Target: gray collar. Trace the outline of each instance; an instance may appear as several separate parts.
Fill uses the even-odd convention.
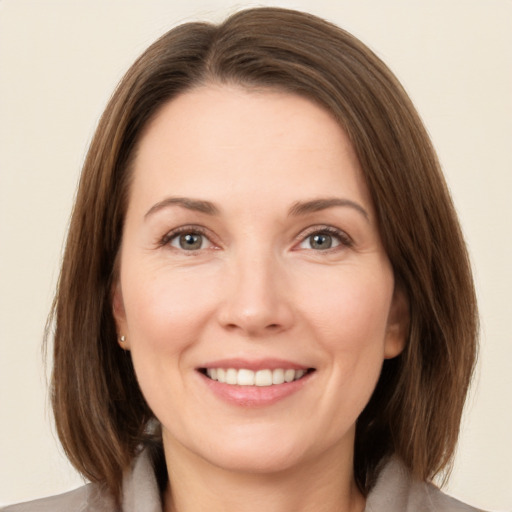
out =
[[[409,471],[399,459],[392,458],[383,468],[374,487],[367,498],[365,512],[484,512],[462,503],[444,494],[434,485],[414,480]],[[152,465],[147,451],[143,451],[136,460],[132,471],[126,474],[123,481],[123,512],[162,512],[160,493]]]

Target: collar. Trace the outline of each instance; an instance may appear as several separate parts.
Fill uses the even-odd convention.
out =
[[[367,497],[365,512],[438,512],[484,512],[480,509],[476,509],[460,502],[440,492],[438,488],[431,484],[416,480],[412,476],[410,472],[398,458],[391,458],[380,471],[376,484]],[[160,494],[151,459],[147,450],[143,450],[136,459],[131,471],[126,473],[123,480],[122,503],[122,512],[163,512]]]

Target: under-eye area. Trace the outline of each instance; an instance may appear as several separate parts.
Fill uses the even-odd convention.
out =
[[[200,368],[199,372],[212,380],[231,385],[246,386],[268,386],[284,384],[299,380],[314,372],[315,368],[301,369],[283,369],[285,368],[253,370],[241,368],[242,369],[228,368]]]

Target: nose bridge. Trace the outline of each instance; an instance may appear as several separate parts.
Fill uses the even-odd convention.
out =
[[[283,264],[270,248],[254,247],[254,243],[239,249],[233,256],[231,264],[230,280],[227,287],[227,295],[222,312],[221,319],[224,326],[232,329],[236,328],[248,335],[256,335],[268,332],[274,332],[288,328],[292,319],[291,307],[286,297],[285,288],[285,270]]]

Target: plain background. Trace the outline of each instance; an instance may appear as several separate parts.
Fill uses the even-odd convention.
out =
[[[65,491],[82,483],[66,461],[53,434],[47,401],[46,378],[41,352],[41,339],[56,280],[66,228],[81,164],[98,119],[116,83],[135,58],[160,35],[180,22],[198,19],[221,21],[226,15],[246,6],[277,5],[309,11],[332,21],[354,33],[378,53],[403,82],[423,118],[437,149],[466,234],[475,272],[482,319],[482,336],[479,366],[465,416],[454,471],[446,491],[461,499],[492,511],[512,510],[512,310],[510,296],[512,288],[512,211],[510,195],[512,187],[512,0],[315,0],[239,3],[223,0],[174,2],[170,0],[62,0],[58,1],[0,0],[0,411],[0,505]]]

